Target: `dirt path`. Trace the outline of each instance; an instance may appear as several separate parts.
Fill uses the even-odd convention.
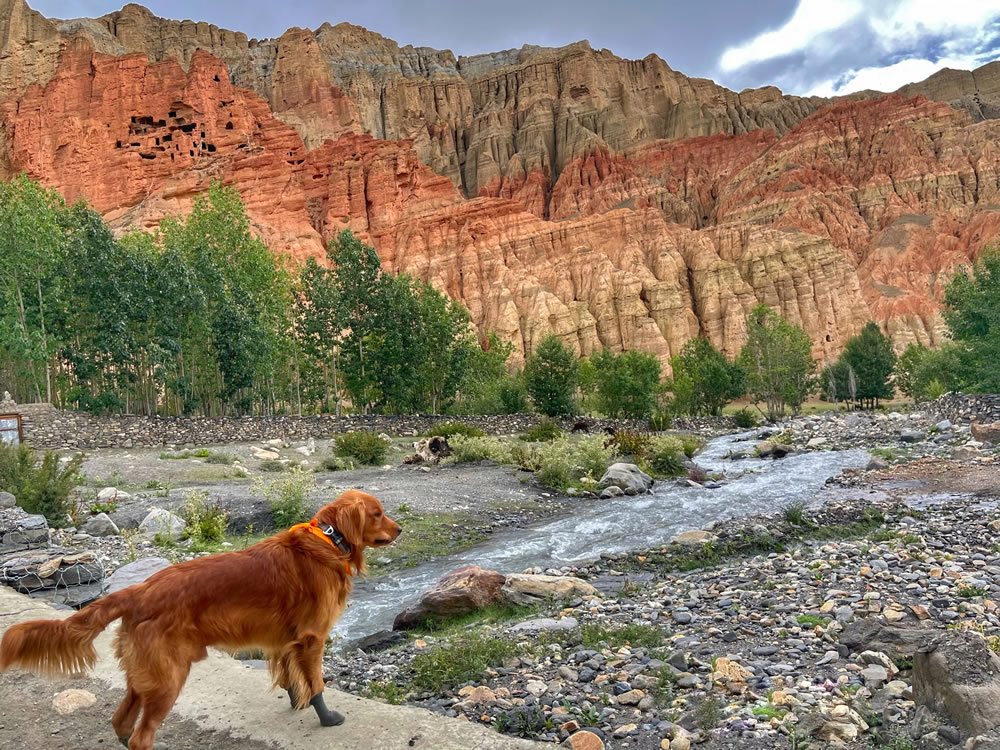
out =
[[[505,737],[479,725],[442,717],[422,709],[405,706],[391,706],[328,689],[325,701],[348,717],[341,727],[322,728],[311,711],[291,712],[286,699],[270,690],[270,678],[265,670],[250,668],[220,652],[212,651],[207,659],[195,665],[181,695],[158,736],[157,750],[331,750],[533,750],[544,745]],[[125,683],[111,654],[111,629],[94,642],[100,658],[91,675],[77,679],[48,682],[16,671],[0,676],[0,747],[30,750],[114,750],[119,747],[110,727],[110,718]],[[57,611],[43,603],[0,586],[0,630],[29,619],[65,617],[72,613]],[[96,698],[93,704],[62,717],[53,710],[52,697],[67,687],[88,691]]]
[[[13,672],[0,674],[0,748],[31,750],[113,750],[119,748],[110,723],[110,718],[124,694],[124,690],[107,687],[94,680],[78,679],[47,680],[33,676]],[[170,716],[157,735],[156,750],[275,750],[276,744],[250,740],[221,731],[206,730],[193,721]],[[67,715],[61,715],[52,708],[53,696],[67,689],[84,689],[96,696],[96,703]]]

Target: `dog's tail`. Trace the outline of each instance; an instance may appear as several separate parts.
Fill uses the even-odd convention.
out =
[[[14,625],[7,630],[0,644],[0,673],[14,666],[51,676],[72,674],[90,669],[98,658],[92,642],[111,622],[125,614],[135,594],[131,589],[124,589],[92,603],[65,620],[36,620]]]

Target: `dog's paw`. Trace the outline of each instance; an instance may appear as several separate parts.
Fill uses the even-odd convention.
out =
[[[344,723],[346,717],[334,710],[328,710],[323,714],[319,714],[320,724],[325,727],[329,727],[338,726]]]

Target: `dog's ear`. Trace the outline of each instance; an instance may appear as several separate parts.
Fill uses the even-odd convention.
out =
[[[353,501],[342,504],[338,504],[335,508],[336,517],[335,528],[343,535],[347,542],[357,549],[363,546],[365,519],[366,514],[364,503],[359,501]]]

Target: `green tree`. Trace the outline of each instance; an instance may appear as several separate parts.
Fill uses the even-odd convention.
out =
[[[410,334],[418,339],[421,350],[421,364],[418,374],[418,383],[434,414],[440,413],[443,402],[453,397],[460,385],[466,350],[479,344],[470,326],[469,312],[458,302],[445,296],[429,284],[420,281],[414,285],[419,327]]]
[[[249,220],[238,192],[215,181],[206,192],[196,198],[191,213],[183,219],[170,219],[161,224],[163,252],[184,261],[194,287],[182,326],[180,360],[174,373],[179,382],[188,383],[204,414],[248,413],[256,399],[265,411],[271,411],[278,396],[277,382],[284,360],[286,338],[290,331],[291,277],[263,242],[250,231]]]
[[[632,351],[616,354],[606,349],[589,357],[593,370],[593,377],[596,384],[596,404],[599,411],[609,417],[646,418],[654,411],[660,389],[661,367],[659,360],[654,355],[638,351]]]
[[[952,337],[957,344],[961,366],[961,384],[964,389],[983,392],[1000,392],[1000,368],[996,367],[1000,359],[1000,249],[990,249],[983,252],[971,269],[960,269],[946,286],[943,313]]]
[[[715,349],[708,339],[698,337],[688,341],[677,356],[671,358],[672,377],[667,386],[674,393],[673,408],[677,414],[708,415],[718,415],[726,404],[744,394],[744,374],[739,364],[729,362],[722,353]]]
[[[895,372],[895,382],[900,392],[915,401],[918,400],[919,372],[928,351],[926,347],[911,342],[897,360]]]
[[[329,244],[328,259],[336,270],[336,291],[339,302],[338,326],[344,333],[341,346],[342,367],[345,386],[355,407],[367,412],[379,398],[374,378],[378,375],[372,372],[365,346],[370,346],[376,321],[387,319],[383,305],[389,300],[381,281],[381,262],[374,248],[364,244],[346,228]]]
[[[576,389],[578,376],[578,363],[571,350],[555,335],[549,333],[539,344],[535,351],[527,359],[524,370],[525,385],[537,410],[548,416],[554,416],[570,414],[574,411],[574,394]]]
[[[509,369],[509,360],[515,349],[513,342],[502,341],[497,333],[490,331],[482,344],[476,339],[467,340],[456,351],[456,371],[460,377],[456,397],[448,404],[449,411],[456,414],[497,414],[518,413],[528,411],[527,396],[523,380],[519,374],[512,374]]]
[[[795,414],[814,387],[816,364],[811,355],[812,342],[802,329],[786,321],[772,309],[762,304],[752,310],[747,321],[748,339],[737,360],[745,374],[746,390],[755,405],[766,403],[768,420],[775,421],[784,415],[789,406]]]
[[[17,378],[31,388],[31,396],[38,400],[53,401],[53,358],[61,344],[52,334],[63,305],[62,289],[66,278],[66,234],[64,221],[65,205],[60,195],[21,174],[9,183],[0,183],[0,319],[0,348],[15,368]],[[27,388],[19,392],[27,396]]]
[[[879,399],[892,398],[894,387],[891,382],[897,359],[890,341],[873,321],[868,321],[860,334],[849,339],[840,358],[849,369],[853,369],[856,380],[856,398],[862,405],[871,408],[877,407]]]
[[[341,413],[339,366],[339,356],[342,332],[339,322],[342,317],[336,279],[332,270],[320,265],[315,258],[310,257],[300,270],[294,313],[295,333],[303,354],[304,389],[305,397],[309,402],[317,404],[320,411]]]

